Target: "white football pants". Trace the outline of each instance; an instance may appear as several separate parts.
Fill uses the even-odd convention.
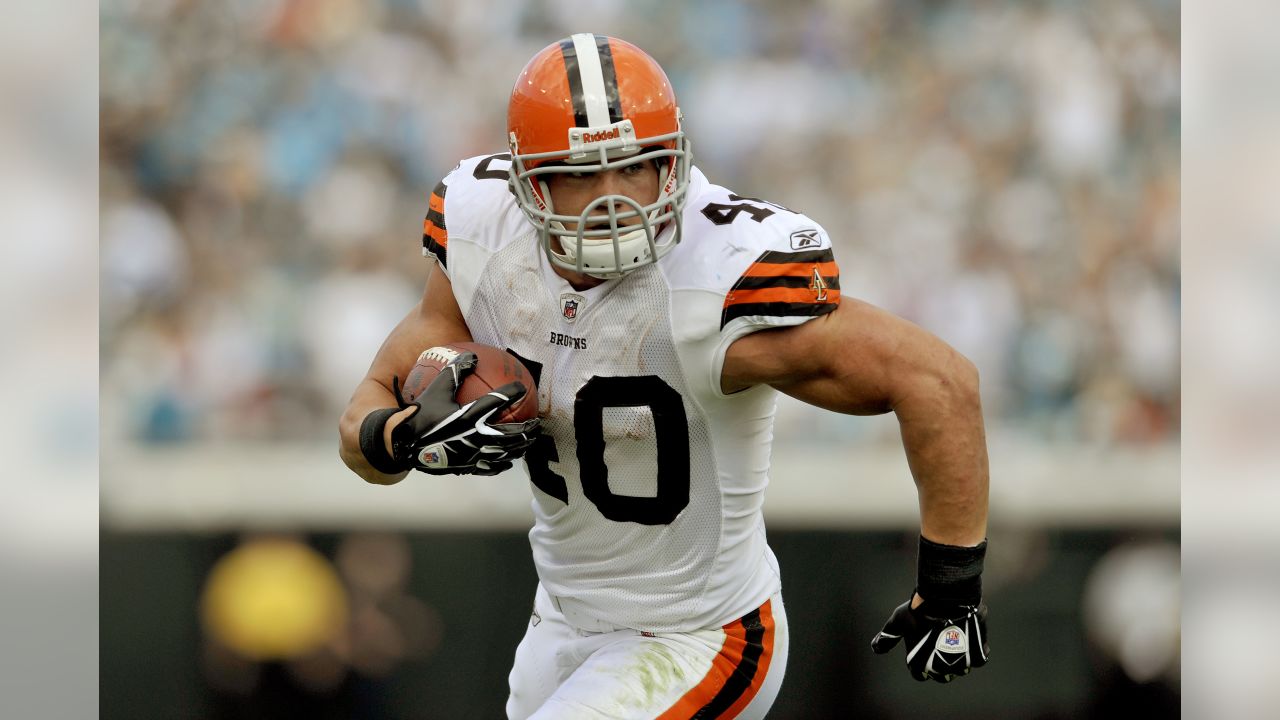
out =
[[[592,633],[571,626],[539,583],[535,599],[535,610],[525,635],[517,649],[506,709],[509,720],[678,720],[722,718],[763,719],[779,692],[785,670],[790,635],[780,592],[755,611],[723,627],[680,633],[645,633],[629,629]]]

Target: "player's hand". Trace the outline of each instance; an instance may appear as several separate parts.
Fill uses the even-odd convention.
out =
[[[895,609],[882,629],[872,640],[872,650],[878,654],[886,654],[902,640],[906,651],[906,664],[913,678],[920,681],[931,679],[941,683],[946,683],[986,664],[989,651],[986,628],[987,606],[979,599],[976,605],[933,605],[927,599],[914,609],[910,599]]]
[[[465,377],[474,371],[477,361],[476,353],[464,352],[446,365],[426,389],[412,402],[406,402],[400,391],[398,378],[394,378],[393,385],[400,408],[416,407],[416,411],[390,430],[392,458],[403,465],[430,474],[466,474],[493,475],[510,468],[513,461],[521,457],[533,443],[540,431],[540,418],[520,423],[490,424],[489,420],[527,394],[527,387],[517,382],[510,383],[464,405],[459,405],[455,398],[457,390]]]

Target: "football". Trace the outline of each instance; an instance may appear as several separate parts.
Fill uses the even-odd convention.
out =
[[[526,395],[494,418],[491,423],[523,422],[535,417],[538,411],[537,390],[532,375],[516,357],[502,349],[480,343],[466,342],[429,348],[420,354],[414,366],[405,378],[402,389],[405,400],[411,402],[427,388],[447,363],[463,351],[473,351],[478,359],[475,370],[464,379],[456,395],[458,404],[465,404],[511,382],[520,382],[528,388]]]

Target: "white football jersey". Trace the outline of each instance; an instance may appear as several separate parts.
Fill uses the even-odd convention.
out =
[[[839,300],[838,272],[825,231],[806,216],[757,199],[738,197],[692,168],[682,241],[657,263],[589,289],[577,291],[551,269],[533,225],[521,212],[507,186],[508,154],[463,160],[435,190],[424,227],[424,253],[434,256],[444,268],[474,340],[504,348],[520,357],[536,378],[543,435],[525,457],[532,484],[535,524],[529,535],[540,582],[570,616],[589,617],[608,625],[662,633],[720,626],[754,610],[781,587],[777,563],[766,541],[762,507],[768,476],[776,391],[765,385],[725,396],[719,382],[725,351],[735,339],[759,329],[799,324],[834,310]]]

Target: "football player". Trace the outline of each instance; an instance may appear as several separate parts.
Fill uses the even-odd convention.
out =
[[[529,536],[539,581],[530,620],[510,674],[509,718],[761,718],[778,693],[787,660],[788,632],[777,563],[767,543],[762,516],[777,391],[842,414],[896,413],[919,495],[921,528],[916,589],[871,643],[881,653],[903,639],[912,676],[945,682],[987,662],[981,583],[987,516],[987,459],[975,366],[937,338],[900,318],[843,295],[830,237],[818,223],[799,212],[717,186],[694,166],[671,85],[661,67],[642,50],[617,38],[583,33],[547,46],[519,74],[508,106],[508,152],[463,160],[434,188],[424,226],[424,254],[433,259],[422,300],[387,338],[341,420],[342,458],[371,483],[396,483],[410,471],[493,474],[523,456],[530,478],[535,523]],[[453,392],[476,360],[465,352],[413,403],[401,400],[397,380],[425,347],[472,340],[508,349],[536,376],[540,422],[493,426],[484,419],[528,390],[517,383],[459,407]],[[421,464],[421,448],[447,446],[447,463]]]

